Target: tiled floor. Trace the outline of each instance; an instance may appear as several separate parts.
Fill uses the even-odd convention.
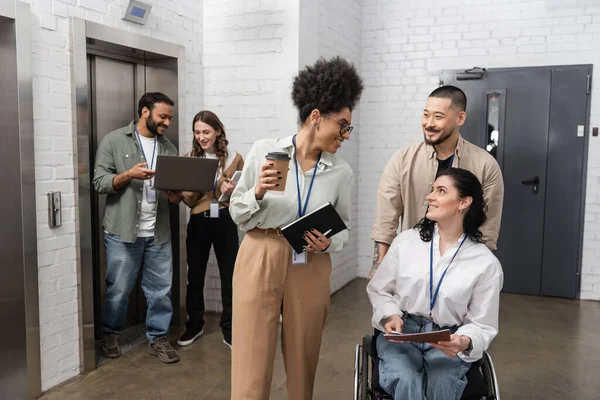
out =
[[[503,294],[501,302],[501,318],[500,333],[490,350],[498,374],[502,400],[516,399],[543,400],[600,399],[600,302],[581,301]],[[107,399],[209,399],[214,400],[229,399],[230,369],[230,350],[222,343],[217,316],[209,316],[205,336],[189,347],[179,349],[182,361],[173,365],[165,365],[146,353],[146,345],[142,345],[120,358],[106,363],[89,375],[77,377],[42,396],[44,400]],[[366,280],[357,279],[333,296],[330,315],[325,331],[315,390],[315,400],[338,399],[352,399],[354,348],[364,334],[372,330],[369,323],[371,310],[365,291]],[[271,400],[286,400],[285,379],[281,354],[276,357]],[[176,341],[176,331],[171,338]]]

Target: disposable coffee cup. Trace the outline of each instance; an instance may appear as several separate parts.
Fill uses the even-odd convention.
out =
[[[280,185],[276,187],[269,190],[281,192],[285,190],[288,172],[289,170],[289,163],[291,159],[287,153],[283,152],[272,152],[267,154],[266,159],[274,164],[270,169],[276,170],[280,172],[279,177],[282,177],[276,182]]]

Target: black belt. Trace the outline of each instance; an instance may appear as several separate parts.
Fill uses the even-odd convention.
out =
[[[426,320],[429,320],[429,318],[404,312],[404,314],[403,318],[406,318],[411,319],[421,324],[424,324]],[[439,330],[448,329],[453,333],[460,327],[456,325],[454,326],[447,326],[441,327],[434,322],[432,320],[433,329],[435,330]]]

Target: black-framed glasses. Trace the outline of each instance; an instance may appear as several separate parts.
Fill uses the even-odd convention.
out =
[[[340,135],[343,135],[347,133],[349,136],[353,129],[353,126],[350,124],[344,119],[335,119],[330,116],[326,114],[322,113],[321,115],[322,115],[337,122],[340,127]]]

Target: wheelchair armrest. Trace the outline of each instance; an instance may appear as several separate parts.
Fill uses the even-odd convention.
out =
[[[472,363],[472,364],[478,368],[481,368],[485,363],[485,353],[482,358]]]
[[[375,338],[372,334],[368,334],[364,336],[363,341],[363,347],[367,353],[371,358],[376,358],[377,356],[376,343]]]

